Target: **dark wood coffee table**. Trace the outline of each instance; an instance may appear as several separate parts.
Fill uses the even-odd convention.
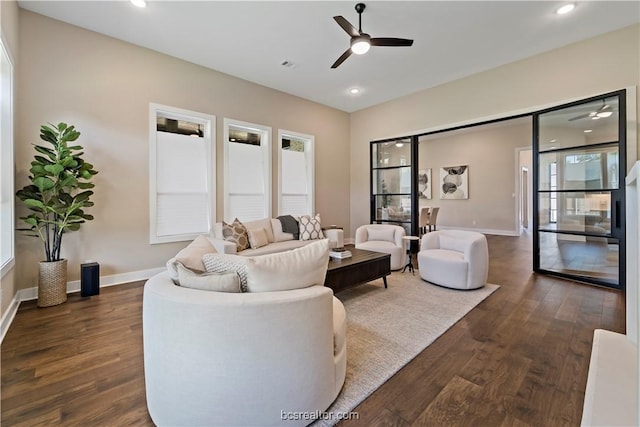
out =
[[[351,287],[377,279],[382,278],[384,283],[384,287],[387,288],[387,283],[386,276],[391,273],[390,264],[390,255],[388,254],[358,249],[351,246],[345,246],[352,253],[352,257],[344,259],[338,259],[330,258],[326,277],[324,285],[332,289],[336,293]]]

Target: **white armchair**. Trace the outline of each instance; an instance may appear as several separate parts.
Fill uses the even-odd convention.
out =
[[[305,419],[283,419],[283,413],[325,411],[337,396],[344,382],[346,370],[346,314],[342,303],[333,296],[331,289],[321,286],[292,290],[256,293],[228,293],[204,291],[176,286],[165,271],[149,279],[144,288],[143,305],[143,327],[144,363],[147,404],[152,420],[156,425],[171,426],[306,425]]]
[[[486,238],[483,234],[471,231],[451,230],[429,232],[422,237],[421,249],[417,256],[420,276],[427,281],[445,287],[460,289],[475,289],[486,285],[488,273],[488,247]]]
[[[355,248],[378,252],[386,253],[391,255],[390,266],[392,270],[396,270],[400,269],[404,266],[406,257],[406,249],[402,237],[406,235],[405,229],[402,226],[382,224],[371,224],[358,227],[355,234]]]

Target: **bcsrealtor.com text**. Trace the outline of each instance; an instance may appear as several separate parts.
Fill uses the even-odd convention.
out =
[[[333,412],[317,411],[307,412],[281,411],[281,420],[286,421],[303,420],[307,421],[324,420],[359,420],[359,412]]]

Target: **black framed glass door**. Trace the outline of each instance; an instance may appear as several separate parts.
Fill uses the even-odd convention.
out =
[[[371,142],[371,192],[370,207],[371,223],[386,223],[404,226],[407,235],[414,235],[417,231],[417,216],[416,212],[417,200],[416,188],[417,184],[417,175],[415,171],[415,166],[417,162],[417,143],[415,137],[409,137],[389,140]]]
[[[625,221],[624,177],[626,172],[625,103],[625,92],[621,91],[557,107],[534,114],[534,213],[534,270],[619,289],[624,289]]]

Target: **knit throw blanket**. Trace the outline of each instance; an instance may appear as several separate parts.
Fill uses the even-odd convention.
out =
[[[293,216],[289,215],[277,216],[277,218],[281,223],[283,232],[288,233],[292,233],[295,241],[299,239],[299,229],[298,222]]]

